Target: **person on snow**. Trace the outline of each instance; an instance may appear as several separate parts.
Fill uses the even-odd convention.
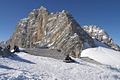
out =
[[[72,59],[69,55],[68,53],[65,58],[64,62],[69,63],[74,62],[76,61]]]
[[[12,53],[19,52],[20,52],[20,50],[18,46],[14,45],[14,52]]]

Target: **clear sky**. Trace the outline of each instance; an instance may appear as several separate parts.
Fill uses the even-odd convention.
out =
[[[114,41],[120,45],[120,0],[0,0],[0,41],[9,39],[9,38],[15,30],[16,25],[20,19],[27,17],[29,12],[30,12],[34,9],[41,7],[39,6],[43,6],[45,7],[51,12],[55,12],[65,10],[69,11],[73,16],[80,24],[81,25],[98,25],[106,31],[107,31],[109,35],[113,38]]]

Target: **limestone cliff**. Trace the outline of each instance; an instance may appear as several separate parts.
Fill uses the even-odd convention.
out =
[[[49,13],[47,9],[43,7],[42,7],[38,9],[34,9],[28,16],[28,17],[21,20],[20,21],[17,25],[15,33],[13,35],[9,41],[9,44],[13,46],[13,45],[17,45],[21,47],[27,48],[36,47],[41,48],[46,47],[52,49],[58,49],[62,50],[67,53],[65,54],[70,54],[75,57],[79,57],[82,49],[83,49],[84,45],[84,43],[88,43],[91,47],[95,47],[94,41],[93,40],[80,26],[75,20],[72,16],[71,14],[64,10],[61,12],[53,13]]]

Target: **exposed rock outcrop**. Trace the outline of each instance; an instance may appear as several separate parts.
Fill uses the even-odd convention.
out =
[[[53,13],[49,13],[47,9],[43,7],[42,7],[38,9],[35,9],[31,12],[27,18],[20,20],[20,21],[17,25],[17,27],[15,32],[9,41],[9,43],[12,47],[14,44],[24,48],[28,48],[39,47],[39,48],[43,47],[47,47],[51,49],[58,49],[62,50],[66,52],[66,54],[70,54],[74,57],[79,57],[82,49],[83,49],[84,45],[84,43],[88,43],[91,47],[95,47],[94,41],[93,40],[80,26],[74,19],[71,14],[64,10],[61,12]]]
[[[120,47],[116,44],[115,44],[113,40],[107,33],[107,32],[104,31],[104,30],[97,26],[93,25],[86,25],[81,27],[92,37],[95,38],[101,42],[107,45],[113,49],[116,50],[120,51]]]

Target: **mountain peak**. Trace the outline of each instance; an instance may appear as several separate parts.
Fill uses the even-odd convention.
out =
[[[90,36],[86,33],[72,16],[71,14],[64,10],[61,12],[49,14],[46,8],[42,7],[39,9],[34,9],[28,16],[27,21],[26,19],[22,21],[21,20],[17,26],[16,32],[13,35],[10,41],[10,45],[13,46],[13,45],[17,45],[24,48],[44,48],[55,49],[59,49],[67,53],[64,54],[69,54],[74,57],[80,57],[80,54],[83,48],[84,44],[84,43],[88,43],[91,47],[94,47],[95,46],[94,42]]]
[[[48,9],[43,6],[42,7],[41,5],[40,10],[46,10]]]

